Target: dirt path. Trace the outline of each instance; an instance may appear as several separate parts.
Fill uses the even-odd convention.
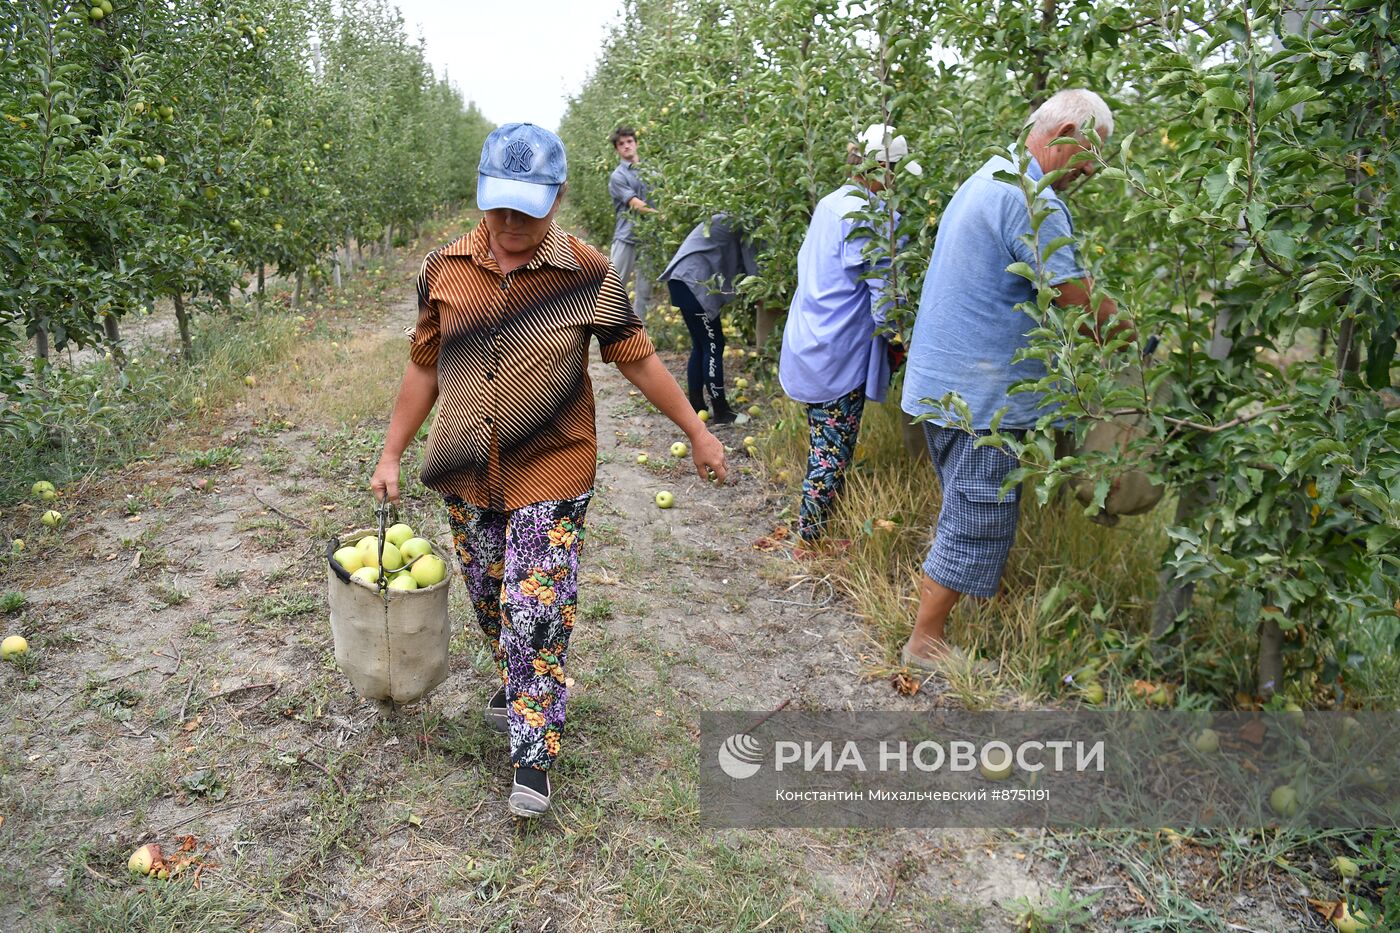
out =
[[[404,356],[400,330],[413,311],[403,303],[383,314],[324,315],[307,347],[227,410],[171,430],[153,457],[117,472],[83,498],[66,494],[66,531],[32,548],[33,560],[6,565],[0,586],[27,594],[21,625],[36,646],[37,668],[0,673],[12,724],[0,744],[0,838],[21,849],[27,882],[0,884],[35,929],[66,919],[84,929],[123,929],[190,916],[199,928],[503,929],[634,930],[1009,929],[1002,901],[1042,893],[1047,870],[990,833],[707,833],[696,824],[694,744],[697,712],[713,709],[770,710],[785,700],[813,709],[924,709],[940,702],[935,690],[904,698],[870,671],[874,647],[827,580],[780,552],[754,549],[788,504],[742,450],[731,454],[732,483],[715,489],[667,454],[678,433],[609,366],[593,364],[601,453],[570,672],[577,679],[554,816],[520,832],[504,812],[509,766],[478,714],[491,683],[473,623],[454,644],[453,673],[427,704],[387,722],[351,693],[332,658],[321,553],[327,537],[369,521],[365,486]],[[184,885],[146,895],[124,875],[126,854],[145,840],[176,849],[184,837],[207,868],[197,892]],[[438,498],[410,483],[403,517],[445,543]],[[731,448],[764,428],[762,421],[716,431]],[[677,507],[661,511],[652,500],[660,488],[675,492]],[[390,273],[412,282],[413,250]],[[455,618],[469,617],[455,587]]]

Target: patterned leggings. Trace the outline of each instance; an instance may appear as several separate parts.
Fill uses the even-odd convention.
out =
[[[799,536],[806,542],[816,541],[824,533],[828,514],[835,499],[844,486],[845,473],[853,457],[865,401],[864,387],[860,387],[848,394],[829,402],[806,405],[811,447],[799,514]]]
[[[547,770],[560,752],[568,691],[565,679],[566,652],[577,609],[578,565],[591,491],[572,500],[540,502],[507,512],[484,509],[452,496],[445,497],[456,553],[480,626],[492,648],[506,692],[512,763]]]

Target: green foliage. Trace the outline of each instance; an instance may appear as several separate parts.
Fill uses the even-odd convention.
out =
[[[469,197],[475,178],[460,156],[478,146],[491,127],[445,81],[434,77],[396,11],[378,0],[301,4],[278,0],[123,5],[111,15],[92,20],[87,5],[38,0],[4,6],[0,27],[0,326],[42,338],[36,375],[42,375],[45,350],[113,341],[121,318],[161,296],[194,297],[193,309],[227,308],[230,290],[264,267],[319,278],[331,250],[352,240],[377,240],[389,228],[414,225],[436,209]],[[7,333],[0,349],[0,380],[15,382],[14,353]],[[187,320],[180,325],[190,355]]]
[[[1331,7],[1206,0],[1177,4],[972,0],[935,4],[891,0],[847,7],[830,0],[631,0],[589,83],[572,102],[560,128],[573,159],[571,209],[597,240],[606,241],[613,225],[605,177],[616,161],[606,136],[620,122],[637,127],[643,163],[664,216],[643,218],[640,230],[663,259],[689,228],[714,211],[727,210],[763,242],[764,275],[747,292],[778,307],[788,302],[798,250],[813,204],[845,179],[844,151],[864,126],[882,119],[906,135],[923,172],[893,171],[884,212],[900,211],[902,224],[878,227],[895,297],[907,303],[891,322],[907,333],[943,205],[989,153],[1013,145],[1032,107],[1062,87],[1092,87],[1110,100],[1117,124],[1093,179],[1066,193],[1076,224],[1080,260],[1134,322],[1137,333],[1101,344],[1081,334],[1084,312],[1059,309],[1048,286],[1030,310],[1034,342],[1026,354],[1047,364],[1047,378],[1023,388],[1045,391],[1083,432],[1095,421],[1145,413],[1148,435],[1117,454],[1058,458],[1048,433],[1035,434],[1022,451],[1042,499],[1073,476],[1093,476],[1103,497],[1115,472],[1144,468],[1174,489],[1179,504],[1163,563],[1169,592],[1193,587],[1198,597],[1179,618],[1164,600],[1157,634],[1209,615],[1248,634],[1279,625],[1285,652],[1264,649],[1260,694],[1282,688],[1272,672],[1281,664],[1298,698],[1342,703],[1357,646],[1377,644],[1392,657],[1400,581],[1400,434],[1395,353],[1400,314],[1390,297],[1400,279],[1397,118],[1400,114],[1400,64],[1391,5],[1350,2]],[[1149,335],[1159,335],[1162,349],[1143,366],[1138,353]],[[1020,269],[1042,286],[1040,269]]]

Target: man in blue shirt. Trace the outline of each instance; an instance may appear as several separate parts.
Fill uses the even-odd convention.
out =
[[[641,175],[635,131],[631,127],[619,126],[609,137],[620,160],[609,179],[608,188],[615,209],[616,221],[610,255],[610,259],[624,287],[628,287],[633,271],[637,268],[634,309],[638,318],[645,321],[645,313],[651,292],[651,280],[644,260],[638,269],[638,243],[633,221],[637,214],[658,213],[649,203],[649,187]]]
[[[1073,236],[1072,221],[1059,193],[1095,169],[1093,153],[1112,132],[1112,115],[1106,103],[1092,91],[1072,88],[1055,94],[1030,116],[1027,143],[1030,179],[1062,171],[1039,195],[1053,208],[1037,233],[1041,249],[1035,252],[1020,238],[1030,233],[1030,220],[1022,189],[993,177],[1000,171],[1020,172],[1020,153],[992,157],[956,191],[942,216],[911,340],[901,407],[911,415],[932,414],[923,428],[943,495],[935,539],[925,562],[918,613],[903,659],[906,664],[931,670],[956,651],[945,640],[945,622],[960,596],[995,597],[1018,523],[1020,488],[1015,486],[1002,499],[1001,484],[1018,463],[1015,455],[991,446],[975,447],[976,436],[988,434],[997,411],[1003,411],[999,429],[1025,432],[1043,415],[1041,393],[1009,393],[1013,383],[1044,376],[1044,364],[1033,360],[1012,361],[1036,323],[1016,306],[1035,300],[1032,283],[1006,268],[1019,261],[1036,268],[1037,256],[1054,238]],[[1092,285],[1071,243],[1039,259],[1059,293],[1056,304],[1089,306]],[[941,402],[955,392],[970,411],[970,425]],[[1117,312],[1111,299],[1103,298],[1096,309],[1099,328]],[[1078,143],[1054,145],[1062,137],[1073,137]]]
[[[830,508],[843,487],[846,470],[852,458],[866,398],[881,402],[887,392],[890,374],[886,339],[875,332],[885,322],[887,299],[883,277],[871,273],[889,265],[886,258],[875,264],[865,253],[878,232],[851,214],[879,207],[871,197],[885,188],[881,178],[858,175],[817,203],[798,257],[798,281],[784,329],[778,379],[788,397],[806,405],[811,447],[799,514],[798,530],[801,541],[794,555],[805,558],[823,534]],[[857,166],[869,158],[884,165],[886,173],[908,153],[907,141],[890,126],[875,123],[861,136],[865,151],[852,147],[847,163]],[[835,542],[838,549],[850,542]]]

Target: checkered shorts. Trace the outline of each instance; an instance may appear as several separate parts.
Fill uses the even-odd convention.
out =
[[[935,538],[923,566],[925,573],[936,582],[952,590],[977,597],[995,597],[1018,524],[1021,489],[1017,484],[1002,499],[1000,489],[1007,475],[1020,464],[1014,455],[992,446],[974,447],[977,437],[988,434],[984,431],[974,433],[924,422],[925,437],[942,492],[942,505],[938,518]]]

